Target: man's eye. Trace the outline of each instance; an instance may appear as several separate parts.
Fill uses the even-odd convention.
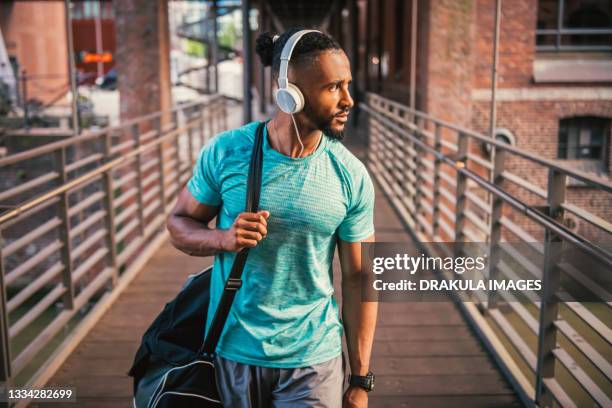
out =
[[[338,89],[338,84],[333,84],[335,85],[331,85],[330,88],[331,91],[334,91]]]

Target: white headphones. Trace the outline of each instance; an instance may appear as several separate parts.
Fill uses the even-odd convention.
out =
[[[280,59],[280,64],[278,82],[278,89],[275,95],[277,104],[282,111],[289,114],[299,113],[304,107],[304,98],[301,92],[297,86],[289,82],[287,77],[289,62],[294,48],[298,41],[306,34],[312,32],[321,32],[316,30],[302,30],[295,33],[288,39],[283,48]]]

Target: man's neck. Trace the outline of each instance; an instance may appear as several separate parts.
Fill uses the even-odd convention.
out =
[[[278,113],[268,125],[268,134],[272,136],[269,138],[271,147],[281,153],[292,158],[297,158],[302,149],[297,137],[296,130],[290,114]],[[313,153],[316,149],[322,136],[321,130],[305,127],[296,117],[296,123],[299,134],[304,147],[301,157],[304,157]]]

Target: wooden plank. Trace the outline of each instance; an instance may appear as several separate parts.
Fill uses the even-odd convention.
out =
[[[509,395],[481,395],[457,396],[379,396],[375,390],[369,394],[368,408],[402,408],[406,407],[433,408],[463,407],[476,408],[517,408],[521,407],[514,397]]]
[[[108,338],[92,339],[83,343],[83,345],[77,348],[74,353],[88,359],[96,360],[101,360],[123,358],[127,361],[130,361],[134,356],[138,345],[131,341],[117,341]]]
[[[413,376],[405,375],[401,376],[393,375],[379,375],[376,379],[376,396],[443,396],[466,395],[481,395],[485,394],[494,395],[511,395],[512,392],[501,378],[497,375],[431,375],[427,376],[419,375]]]
[[[373,360],[372,369],[378,376],[387,375],[392,375],[397,377],[419,375],[425,376],[450,375],[493,375],[497,372],[490,362],[488,357],[483,354],[479,356],[455,357],[404,357],[400,356],[378,357]]]
[[[389,326],[385,327],[377,327],[375,335],[375,341],[381,341],[400,340],[404,341],[423,340],[459,340],[472,339],[473,335],[466,326],[460,325],[430,325],[417,328],[407,326],[393,327]]]
[[[97,356],[97,352],[90,355],[81,355],[81,358],[77,358],[71,359],[63,365],[62,370],[74,372],[87,376],[91,373],[95,373],[95,376],[124,377],[130,367],[133,356],[120,356],[113,358],[108,356],[102,359]],[[76,357],[80,355],[77,349],[75,353]],[[106,396],[112,396],[112,394],[106,394]]]
[[[131,378],[126,375],[123,377],[118,377],[99,376],[94,373],[87,373],[87,375],[76,375],[72,376],[68,379],[59,381],[51,381],[61,387],[75,387],[77,402],[84,397],[96,398],[120,397],[132,397],[133,387]]]
[[[77,390],[77,399],[76,403],[51,403],[47,402],[42,405],[31,404],[30,407],[53,408],[57,408],[62,407],[66,408],[75,407],[97,408],[120,407],[132,407],[132,398],[127,396],[121,397],[99,397],[101,396],[93,397],[81,397]]]
[[[461,316],[456,310],[452,313],[444,314],[444,309],[441,308],[436,310],[439,313],[435,314],[433,312],[423,313],[410,313],[408,308],[406,310],[409,314],[381,314],[379,324],[379,326],[394,325],[401,325],[420,326],[445,324],[454,325],[462,325],[463,323]],[[418,305],[419,303],[414,302],[413,304]]]
[[[414,357],[437,357],[482,356],[485,354],[481,346],[476,343],[471,337],[466,340],[427,340],[409,341],[401,339],[386,341],[376,341],[373,350],[373,358],[385,357],[388,356],[403,357],[407,356]]]

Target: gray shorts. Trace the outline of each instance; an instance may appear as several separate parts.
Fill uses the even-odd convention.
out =
[[[217,384],[224,406],[228,408],[304,407],[341,408],[345,375],[343,354],[333,359],[310,367],[294,368],[270,368],[243,364],[216,356],[215,365]]]

